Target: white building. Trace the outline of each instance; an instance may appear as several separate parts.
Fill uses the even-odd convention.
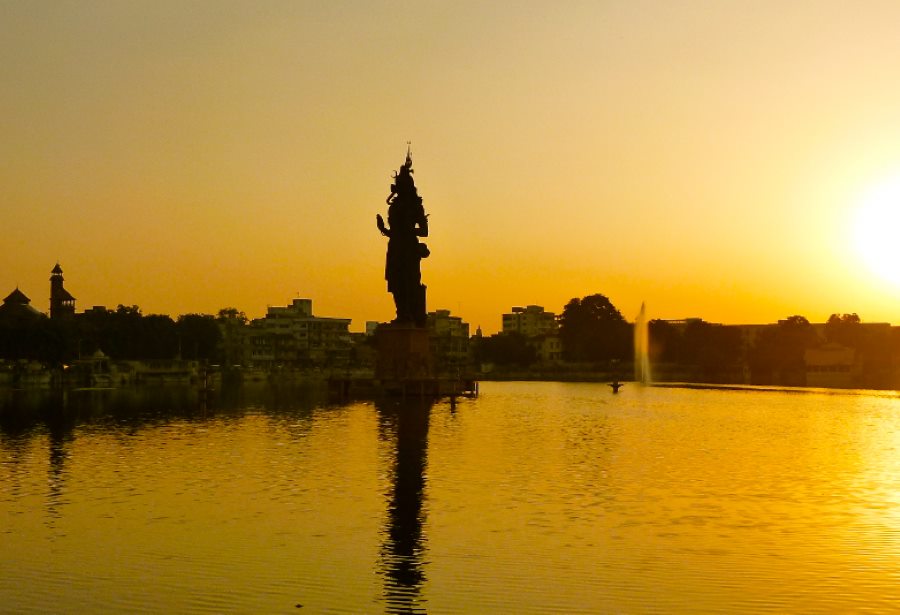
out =
[[[464,322],[460,317],[450,315],[450,310],[436,310],[427,314],[427,325],[432,353],[435,359],[436,365],[439,370],[452,370],[465,367],[469,364],[469,324]]]
[[[351,344],[349,329],[350,319],[313,316],[311,299],[296,299],[286,307],[269,307],[265,317],[251,321],[248,331],[248,358],[251,366],[267,369],[345,365],[349,359]]]
[[[513,307],[511,313],[502,314],[502,333],[507,334],[514,333],[519,334],[527,338],[529,346],[533,348],[538,361],[545,363],[561,361],[562,355],[562,345],[558,335],[559,327],[557,316],[553,313],[545,311],[542,306],[534,305],[529,305],[525,307]]]
[[[511,313],[502,314],[502,333],[518,333],[528,338],[546,335],[555,335],[558,331],[558,320],[554,313],[545,311],[543,307],[535,305],[529,305],[525,307],[513,307]]]

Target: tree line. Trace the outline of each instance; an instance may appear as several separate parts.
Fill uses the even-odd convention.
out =
[[[858,314],[832,314],[824,325],[824,340],[805,317],[795,314],[773,325],[760,326],[751,338],[739,327],[709,323],[696,318],[677,325],[663,320],[649,321],[650,352],[653,365],[671,366],[696,382],[747,382],[758,384],[804,385],[806,351],[830,343],[853,349],[858,354],[861,371],[866,375],[865,386],[889,386],[895,365],[900,364],[900,335],[897,328],[864,327]],[[230,365],[240,361],[240,329],[248,322],[245,314],[234,308],[224,308],[215,315],[191,313],[174,318],[158,314],[143,315],[139,307],[120,305],[114,310],[90,310],[67,320],[54,320],[42,317],[0,322],[0,359],[34,360],[51,365],[65,364],[101,351],[111,359],[171,359],[177,357]],[[569,300],[558,319],[563,361],[573,364],[587,364],[600,369],[633,361],[633,326],[605,295],[595,294]],[[502,333],[481,339],[474,347],[474,361],[527,369],[539,362],[535,340],[513,333]]]
[[[225,308],[216,315],[194,313],[181,315],[174,319],[167,315],[155,314],[144,315],[138,306],[119,305],[115,310],[91,310],[69,319],[55,320],[41,317],[22,320],[0,322],[0,358],[12,360],[33,360],[52,365],[66,364],[80,358],[87,358],[100,351],[110,358],[118,360],[138,359],[149,360],[180,358],[216,362],[223,358],[222,335],[233,322],[246,323],[246,316],[233,308]]]
[[[697,318],[676,324],[662,320],[649,321],[651,363],[669,366],[697,381],[714,382],[741,382],[747,380],[756,384],[804,385],[806,372],[805,355],[807,350],[818,348],[825,344],[837,344],[854,350],[860,358],[861,372],[866,375],[864,384],[877,387],[889,384],[893,367],[900,359],[900,331],[896,328],[866,328],[857,314],[834,314],[830,316],[824,327],[824,339],[818,335],[807,318],[799,315],[790,316],[774,325],[763,325],[750,337],[741,327],[709,323]],[[607,297],[601,294],[593,294],[582,298],[573,298],[565,306],[558,319],[563,361],[571,363],[590,364],[600,369],[616,363],[628,363],[634,360],[634,324],[628,322]],[[476,360],[504,366],[526,368],[539,362],[534,340],[515,333],[501,333],[482,339],[476,350]]]

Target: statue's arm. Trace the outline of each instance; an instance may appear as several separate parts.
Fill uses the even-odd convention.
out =
[[[378,228],[382,235],[390,237],[390,231],[385,225],[382,215],[377,213],[376,218],[376,223]]]

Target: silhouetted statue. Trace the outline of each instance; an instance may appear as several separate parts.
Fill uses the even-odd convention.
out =
[[[390,194],[386,200],[388,206],[388,222],[387,227],[380,213],[376,216],[377,226],[381,233],[389,238],[385,271],[388,289],[393,296],[396,308],[396,323],[413,324],[423,327],[426,321],[425,285],[421,284],[420,260],[430,255],[427,245],[419,242],[418,237],[428,237],[428,220],[414,183],[411,154],[408,148],[405,163],[395,175]]]

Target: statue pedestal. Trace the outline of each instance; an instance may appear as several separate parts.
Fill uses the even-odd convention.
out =
[[[376,377],[384,383],[400,383],[430,380],[434,379],[434,363],[430,348],[428,332],[425,328],[402,324],[391,323],[378,326],[375,333],[377,352]]]

